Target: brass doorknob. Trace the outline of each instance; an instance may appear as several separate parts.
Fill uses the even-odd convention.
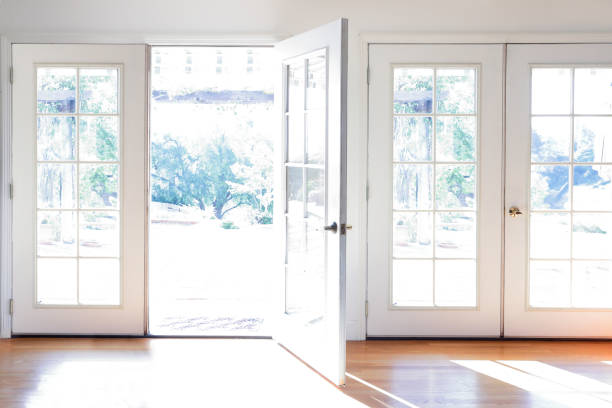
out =
[[[346,224],[341,224],[341,233],[342,235],[346,235],[347,230],[352,230],[352,225]]]
[[[518,216],[523,214],[518,207],[511,207],[508,212],[509,215],[514,218]]]

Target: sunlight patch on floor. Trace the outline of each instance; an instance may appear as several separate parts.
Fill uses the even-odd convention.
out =
[[[90,407],[94,408],[123,407],[193,407],[197,406],[224,407],[366,407],[361,403],[346,395],[300,362],[273,342],[264,340],[207,340],[185,339],[155,339],[149,351],[135,354],[127,350],[107,350],[92,358],[90,353],[86,358],[80,357],[78,352],[65,354],[57,365],[49,368],[38,380],[37,390],[30,395],[26,406],[30,408],[49,407],[75,408]]]
[[[366,381],[358,377],[347,372],[346,376],[384,395],[410,408],[421,408],[416,405],[396,395],[389,392]],[[378,402],[386,405],[384,402],[372,397],[374,399]]]
[[[564,406],[575,408],[612,408],[610,400],[612,393],[606,394],[610,386],[574,373],[552,367],[546,364],[533,361],[513,361],[501,360],[497,362],[489,360],[450,360],[454,363],[482,374],[522,389],[542,398],[558,403]]]

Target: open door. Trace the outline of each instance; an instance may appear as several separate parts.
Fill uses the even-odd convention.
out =
[[[284,271],[281,275],[282,311],[275,337],[278,342],[335,384],[342,385],[345,380],[345,266],[346,218],[346,87],[347,65],[347,20],[342,19],[280,42],[277,47],[282,78],[277,100],[282,117],[282,143],[278,160],[279,172],[276,203],[284,203],[276,210],[278,227],[282,230]]]

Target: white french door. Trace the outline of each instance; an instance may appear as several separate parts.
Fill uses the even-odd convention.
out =
[[[346,95],[347,65],[347,20],[338,20],[331,23],[280,42],[276,47],[280,61],[282,84],[276,94],[282,123],[282,142],[279,151],[277,194],[276,224],[282,232],[283,241],[281,257],[284,261],[280,279],[281,311],[275,339],[336,385],[343,385],[345,376],[345,277],[346,207]]]
[[[522,213],[506,220],[506,258],[505,335],[510,336],[549,337],[612,337],[612,60],[612,45],[509,45],[507,60],[507,142],[506,204],[507,211],[514,207]]]
[[[144,334],[144,271],[146,143],[145,132],[145,45],[13,45],[13,94],[13,261],[13,334]]]
[[[370,82],[369,86],[368,203],[368,298],[367,335],[372,336],[499,336],[500,330],[502,219],[502,185],[503,45],[416,45],[376,44],[369,48]]]

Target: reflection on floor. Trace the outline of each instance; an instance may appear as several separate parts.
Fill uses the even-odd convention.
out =
[[[323,379],[271,340],[183,339],[59,339],[24,338],[0,341],[0,407],[57,408],[120,408],[263,407],[365,407]]]
[[[78,339],[22,338],[0,341],[0,407],[60,408],[83,407],[300,407],[397,407],[420,408],[443,407],[612,407],[612,342],[545,341],[387,341],[349,342],[347,346],[347,385],[338,390],[270,340],[184,339]]]
[[[612,342],[602,341],[456,341],[452,340],[438,341],[378,341],[349,342],[347,348],[347,390],[350,395],[370,406],[423,408],[436,407],[565,407],[580,408],[603,407],[612,408],[612,366],[608,363],[612,356]]]

